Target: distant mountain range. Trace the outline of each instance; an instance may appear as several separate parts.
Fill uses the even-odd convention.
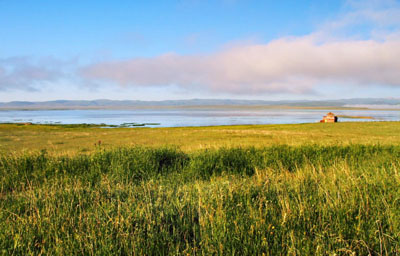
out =
[[[22,101],[0,102],[0,109],[22,109],[26,110],[35,109],[105,109],[116,108],[121,109],[126,108],[149,107],[177,107],[200,106],[273,106],[304,107],[350,107],[373,108],[391,108],[400,109],[400,98],[356,98],[354,99],[324,100],[315,101],[311,100],[287,100],[275,101],[253,100],[218,99],[199,99],[177,100],[151,101],[129,100],[109,100],[105,99],[93,100],[61,100],[37,102]]]

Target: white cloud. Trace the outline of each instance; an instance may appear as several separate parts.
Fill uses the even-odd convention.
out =
[[[68,71],[68,67],[76,65],[76,59],[65,61],[49,57],[43,58],[19,57],[14,57],[10,58],[0,58],[0,91],[25,90],[31,91],[34,90],[40,90],[47,84],[59,81],[66,78],[71,79],[73,71]]]
[[[367,38],[377,40],[383,40],[392,37],[398,33],[400,29],[400,2],[393,0],[348,0],[345,5],[346,10],[340,14],[333,20],[323,23],[319,29],[315,33],[322,38],[329,39],[363,38]]]
[[[39,64],[31,61],[29,58],[23,57],[14,58],[0,59],[0,90],[11,90],[15,89],[30,90],[35,90],[35,84],[38,83],[53,81],[59,78],[60,72],[57,70]]]
[[[311,37],[301,37],[276,40],[266,44],[239,46],[206,56],[183,56],[172,54],[165,55],[154,58],[136,59],[98,63],[83,69],[84,76],[93,79],[109,81],[128,86],[151,86],[176,85],[186,88],[203,90],[204,89],[216,92],[245,93],[303,93],[312,91],[316,85],[326,82],[332,82],[361,85],[380,84],[400,86],[400,78],[397,73],[400,68],[400,41],[386,41],[360,40],[329,42],[322,43]]]

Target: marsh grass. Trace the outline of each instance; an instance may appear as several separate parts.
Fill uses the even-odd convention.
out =
[[[193,255],[256,255],[260,254],[273,255],[287,254],[292,255],[393,255],[400,254],[400,146],[361,145],[339,146],[286,146],[207,149],[186,153],[176,148],[153,148],[141,147],[110,149],[98,148],[95,153],[69,156],[53,156],[44,151],[40,152],[0,156],[0,253],[6,255],[50,254],[61,255],[71,254],[170,255],[188,254]]]

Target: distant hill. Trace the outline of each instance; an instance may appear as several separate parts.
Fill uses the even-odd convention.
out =
[[[199,99],[177,100],[151,101],[129,100],[109,100],[105,99],[93,100],[61,100],[37,102],[21,101],[4,102],[0,103],[0,109],[71,109],[100,109],[117,108],[121,109],[125,108],[146,107],[164,107],[207,106],[281,106],[304,107],[350,107],[393,108],[400,109],[400,99],[390,98],[358,98],[354,99],[324,100],[317,101],[303,100],[289,100],[275,101],[253,100],[218,99]]]

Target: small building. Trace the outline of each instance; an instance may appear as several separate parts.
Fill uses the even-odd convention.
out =
[[[338,121],[338,117],[336,116],[331,112],[329,112],[325,117],[324,115],[322,120],[320,120],[320,122],[325,123],[333,123]]]

